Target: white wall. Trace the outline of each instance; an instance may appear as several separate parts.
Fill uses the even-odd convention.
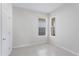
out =
[[[41,17],[46,18],[47,15],[40,13],[29,11],[25,9],[16,7],[14,7],[13,10],[13,47],[17,47],[26,46],[34,44],[44,43],[47,42],[47,28],[46,31],[46,36],[38,36],[38,18]],[[47,22],[47,19],[46,20]],[[46,23],[46,25],[47,25],[47,24]]]
[[[1,2],[0,4],[0,57],[1,55]]]
[[[57,17],[56,18],[56,35],[55,44],[61,46],[59,47],[63,47],[74,52],[79,54],[79,4],[65,4],[63,5],[57,9],[53,12],[52,12],[50,16],[52,17],[53,16]]]

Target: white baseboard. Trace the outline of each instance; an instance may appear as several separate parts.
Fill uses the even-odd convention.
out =
[[[13,48],[17,48],[24,47],[31,46],[31,44],[26,44],[22,45],[18,45],[13,47]]]
[[[77,53],[71,50],[66,48],[59,45],[55,44],[54,40],[50,39],[49,42],[49,44],[54,45],[57,47],[69,52],[77,56],[79,56],[79,53]]]
[[[29,44],[30,43],[23,45],[19,45],[12,48],[15,48],[25,47],[34,46],[32,45],[44,44],[48,42],[46,41],[42,41],[44,42],[40,42],[36,43],[36,42]]]
[[[79,56],[79,53],[77,53],[71,50],[61,46],[57,45],[55,45],[55,46],[60,48],[64,50],[69,52],[70,53],[75,54],[73,55]]]

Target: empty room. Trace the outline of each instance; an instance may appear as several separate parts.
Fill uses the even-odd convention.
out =
[[[79,23],[79,3],[0,3],[0,56],[79,56],[79,25],[78,27]]]

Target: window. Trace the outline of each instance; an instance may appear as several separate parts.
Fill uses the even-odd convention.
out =
[[[54,16],[51,20],[51,36],[55,36],[55,18]]]
[[[39,35],[45,35],[45,27],[39,27]]]
[[[45,35],[46,29],[46,23],[44,18],[40,18],[37,20],[39,20],[38,24],[39,22],[38,32],[39,30],[38,35]]]

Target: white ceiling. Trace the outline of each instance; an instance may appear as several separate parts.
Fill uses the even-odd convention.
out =
[[[61,3],[17,3],[13,4],[15,7],[19,7],[23,8],[34,11],[45,13],[49,13],[53,11],[57,8],[63,4]]]

